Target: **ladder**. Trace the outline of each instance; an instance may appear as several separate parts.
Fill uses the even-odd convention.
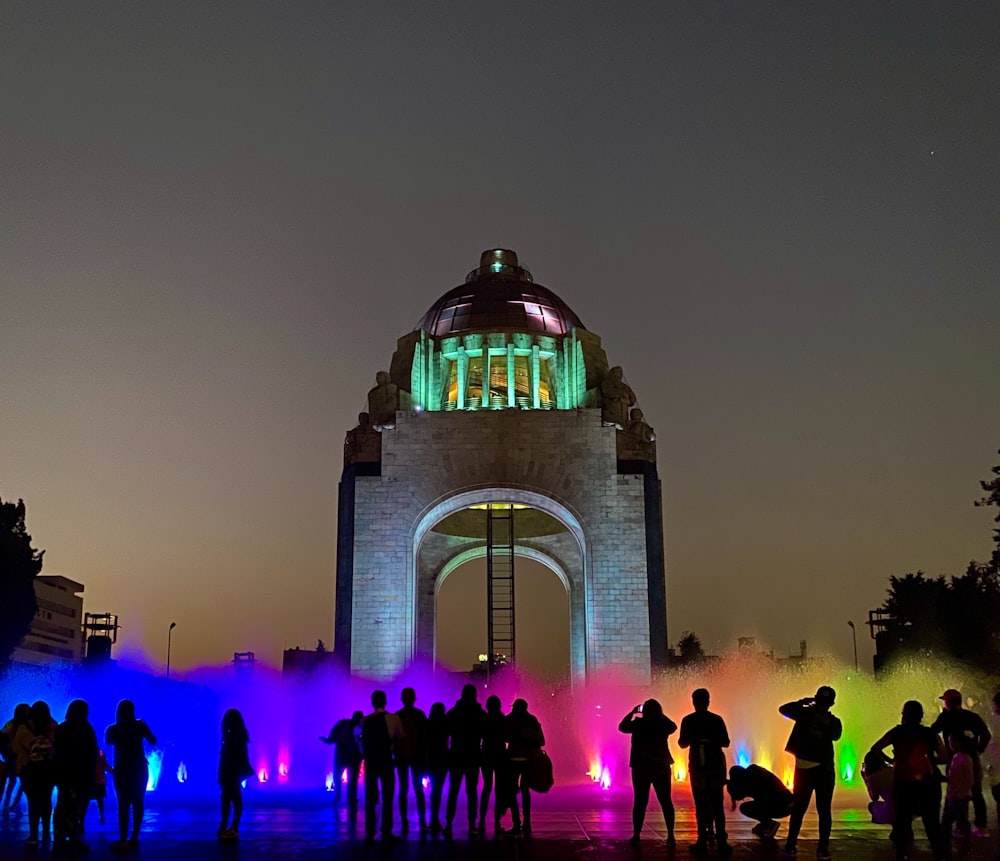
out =
[[[487,577],[488,653],[488,667],[491,672],[499,666],[515,663],[514,539],[513,504],[489,504],[487,508]]]

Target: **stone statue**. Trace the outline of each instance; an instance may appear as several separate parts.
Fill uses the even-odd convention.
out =
[[[608,372],[602,381],[600,386],[602,421],[607,425],[612,425],[622,431],[629,422],[629,409],[635,405],[636,397],[630,386],[624,381],[622,367],[614,366]]]
[[[616,432],[616,453],[619,461],[644,461],[656,464],[656,458],[655,435],[652,428],[646,422],[640,409],[634,408],[630,411],[628,424],[624,430]]]
[[[347,432],[344,449],[344,463],[345,467],[355,463],[376,463],[381,461],[381,436],[370,423],[369,413],[361,412],[358,418],[358,425],[353,429]]]
[[[379,371],[376,375],[376,386],[368,392],[368,410],[372,424],[376,430],[395,427],[396,412],[399,408],[399,394],[398,387],[391,380],[389,373],[384,371]]]
[[[652,429],[645,420],[641,409],[637,408],[633,408],[629,414],[629,422],[625,429],[626,433],[638,440],[645,443],[650,443],[655,441],[655,435]]]

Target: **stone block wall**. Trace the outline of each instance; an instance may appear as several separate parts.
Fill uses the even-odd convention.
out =
[[[521,502],[548,511],[568,525],[579,551],[563,561],[570,584],[571,641],[575,677],[614,668],[642,681],[650,678],[650,627],[648,593],[644,477],[617,473],[615,429],[602,426],[600,410],[582,409],[565,411],[497,411],[398,413],[396,428],[383,430],[381,476],[358,476],[354,483],[353,585],[350,620],[338,612],[338,626],[350,624],[351,669],[360,674],[385,678],[399,673],[415,658],[417,649],[418,545],[425,531],[452,511],[477,502]],[[522,613],[518,625],[530,623]],[[338,642],[347,633],[339,629]]]

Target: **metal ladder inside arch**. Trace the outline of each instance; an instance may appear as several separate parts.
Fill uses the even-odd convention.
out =
[[[487,602],[488,624],[488,664],[490,671],[506,664],[513,664],[515,655],[514,527],[514,506],[510,504],[489,504],[487,508]]]

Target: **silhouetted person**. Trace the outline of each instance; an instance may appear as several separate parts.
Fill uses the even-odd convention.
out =
[[[67,709],[64,722],[55,731],[54,766],[56,784],[58,791],[54,822],[54,830],[57,843],[65,841],[71,848],[86,849],[82,839],[84,815],[91,796],[96,775],[98,758],[98,744],[96,734],[88,719],[89,711],[87,703],[81,699],[71,701]]]
[[[52,718],[48,704],[43,701],[37,701],[30,708],[27,721],[17,728],[13,744],[21,781],[28,804],[29,828],[29,837],[26,842],[30,846],[37,845],[41,826],[43,839],[49,842],[51,834],[50,826],[52,809],[51,799],[55,782],[54,747],[56,724]]]
[[[673,846],[676,842],[674,833],[675,813],[671,795],[671,767],[674,761],[669,749],[668,737],[677,730],[677,725],[663,713],[660,703],[654,699],[648,699],[644,704],[638,705],[623,717],[619,724],[618,730],[631,736],[629,763],[633,790],[632,822],[634,830],[629,842],[636,846],[640,841],[640,833],[643,827],[651,787],[655,793],[661,808],[667,830],[667,844]]]
[[[986,749],[991,737],[991,733],[982,718],[977,714],[962,707],[962,694],[954,689],[948,689],[940,698],[943,702],[944,708],[931,725],[931,729],[942,736],[946,749],[950,751],[949,741],[952,736],[958,734],[968,736],[972,741],[970,752],[973,761],[974,777],[972,789],[972,804],[974,812],[974,827],[972,833],[978,837],[988,837],[986,804],[982,789],[982,768],[980,756]]]
[[[376,832],[376,810],[381,796],[381,833],[383,841],[392,841],[393,798],[395,786],[394,748],[403,731],[399,717],[386,711],[387,698],[384,691],[377,690],[372,693],[371,700],[374,711],[363,718],[361,729],[361,745],[364,767],[365,813],[365,831],[367,840],[374,839]]]
[[[99,822],[101,825],[105,824],[105,801],[107,793],[107,775],[113,771],[108,763],[103,749],[99,748],[95,775],[90,798],[96,802],[98,808],[99,818]]]
[[[358,786],[362,755],[360,745],[360,736],[363,713],[356,710],[350,718],[343,718],[332,727],[328,737],[319,736],[322,742],[334,745],[334,753],[333,804],[338,805],[341,799],[344,773],[347,775],[348,820],[352,827],[356,825],[358,806]]]
[[[117,703],[116,721],[106,729],[105,744],[113,750],[113,781],[117,798],[118,812],[119,840],[111,845],[112,850],[118,852],[137,847],[144,813],[144,801],[148,777],[148,767],[143,742],[155,745],[156,739],[144,720],[136,719],[134,703],[126,698]],[[129,838],[130,812],[131,816],[132,832]]]
[[[692,701],[695,711],[682,719],[678,743],[680,747],[689,749],[688,773],[690,778],[698,828],[698,839],[689,848],[695,854],[702,855],[707,852],[707,839],[714,826],[720,854],[731,855],[732,849],[727,840],[724,799],[723,795],[726,778],[726,763],[724,751],[731,744],[723,717],[709,711],[710,697],[708,690],[699,687],[692,694]]]
[[[440,833],[443,829],[440,817],[440,813],[444,784],[450,769],[450,754],[448,746],[448,733],[445,704],[436,701],[432,706],[428,718],[427,733],[428,774],[430,782],[430,828],[432,833]]]
[[[829,711],[835,700],[835,690],[825,685],[818,688],[815,696],[787,703],[779,707],[779,713],[795,722],[784,750],[795,755],[795,765],[793,791],[794,803],[784,850],[786,855],[794,855],[804,814],[815,791],[819,830],[817,860],[824,861],[830,858],[829,843],[832,826],[832,799],[836,777],[833,742],[839,739],[842,733],[842,722]]]
[[[985,753],[981,760],[986,767],[992,796],[997,806],[998,817],[1000,817],[1000,739],[997,732],[993,732]],[[991,705],[992,718],[994,730],[997,726],[997,722],[1000,718],[1000,691],[992,696]]]
[[[936,859],[945,858],[947,841],[942,833],[940,822],[941,787],[937,765],[945,759],[946,755],[942,741],[932,729],[923,725],[923,706],[917,701],[910,700],[903,704],[900,724],[886,732],[871,748],[869,755],[883,755],[884,750],[891,745],[893,752],[893,779],[892,802],[894,810],[893,833],[897,858],[901,861],[906,857],[913,839],[912,819],[919,815]]]
[[[975,775],[972,753],[973,749],[973,739],[960,734],[952,734],[949,740],[951,756],[947,769],[944,805],[942,819],[942,832],[944,839],[950,841],[953,827],[966,841],[971,835],[969,814]]]
[[[862,767],[862,777],[871,800],[868,806],[874,824],[895,824],[894,791],[894,767],[883,754],[870,751],[864,757]]]
[[[23,786],[19,786],[17,793],[12,800],[15,785],[19,782],[19,769],[13,743],[18,728],[28,720],[30,709],[30,705],[26,703],[19,703],[15,708],[12,718],[5,723],[0,733],[0,751],[6,764],[5,777],[6,789],[3,793],[3,803],[2,812],[5,817],[8,813],[12,805],[16,808],[23,793]],[[4,785],[0,784],[1,791]]]
[[[505,717],[505,737],[511,772],[509,803],[512,819],[514,834],[522,833],[526,837],[531,837],[531,799],[529,783],[531,769],[545,743],[544,735],[539,720],[528,711],[528,703],[520,698],[513,701],[511,712]],[[520,795],[521,809],[517,806]]]
[[[731,767],[727,787],[733,810],[739,802],[748,798],[753,800],[743,802],[739,808],[741,814],[749,818],[758,820],[758,824],[752,828],[752,833],[764,840],[773,839],[781,825],[777,820],[790,814],[793,802],[792,792],[785,786],[779,777],[768,770],[756,764],[751,764],[747,767],[735,766]]]
[[[485,713],[476,698],[476,687],[471,684],[465,684],[459,701],[447,712],[446,719],[449,740],[450,770],[444,833],[450,837],[457,808],[457,801],[461,783],[465,781],[469,830],[470,835],[477,833],[478,780],[481,762],[481,743]]]
[[[400,693],[403,706],[397,713],[402,725],[403,734],[396,744],[396,761],[398,776],[399,809],[401,820],[401,830],[404,835],[408,832],[407,810],[410,779],[411,775],[419,821],[419,830],[425,833],[428,829],[425,794],[422,780],[426,772],[427,717],[423,711],[415,706],[416,694],[412,687],[407,687]]]
[[[486,701],[486,710],[483,726],[482,751],[482,765],[483,785],[479,809],[479,832],[484,833],[490,793],[494,790],[494,833],[499,834],[503,832],[501,820],[509,805],[510,783],[510,771],[505,742],[505,717],[502,711],[500,697],[491,694]]]
[[[221,745],[217,779],[220,787],[220,823],[217,836],[221,840],[239,840],[239,827],[243,810],[242,781],[254,773],[248,756],[249,735],[241,713],[236,709],[228,709],[224,714],[221,724]],[[230,808],[233,816],[230,821]]]

